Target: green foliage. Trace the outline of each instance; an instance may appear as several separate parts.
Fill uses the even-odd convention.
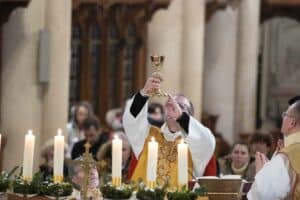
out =
[[[181,190],[177,190],[173,192],[168,192],[167,195],[168,200],[196,200],[198,196],[204,196],[206,194],[206,190],[203,188],[198,188],[194,191],[189,191],[184,185]]]
[[[136,195],[137,199],[142,200],[154,200],[152,199],[159,200],[164,200],[165,194],[166,196],[166,191],[168,184],[163,185],[165,186],[160,186],[159,184],[153,189],[148,188],[144,183],[140,182],[138,185],[137,195],[136,193]]]
[[[33,177],[31,182],[24,181],[21,176],[17,176],[13,182],[13,192],[15,193],[19,193],[24,195],[33,194],[38,194],[40,191],[42,185],[43,179],[43,173],[39,172],[38,171]]]
[[[1,172],[0,179],[0,192],[6,192],[10,185],[11,180],[10,179],[11,175],[16,171],[18,167],[14,167],[10,172],[4,172],[6,171]]]
[[[100,189],[104,198],[117,199],[115,200],[125,199],[129,199],[131,196],[134,189],[131,185],[127,185],[123,184],[123,185],[117,187],[112,185],[109,183],[100,187]]]
[[[71,184],[66,182],[58,183],[48,182],[44,182],[40,191],[40,194],[56,197],[61,197],[70,196],[72,193],[73,192],[73,188]]]

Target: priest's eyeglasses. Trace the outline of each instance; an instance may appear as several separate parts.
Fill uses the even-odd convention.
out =
[[[295,117],[291,115],[286,112],[283,112],[281,116],[282,116],[282,118],[286,117],[295,118]]]

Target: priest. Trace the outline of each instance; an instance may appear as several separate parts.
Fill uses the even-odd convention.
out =
[[[269,161],[263,154],[259,153],[256,154],[256,167],[257,173],[255,177],[255,181],[252,186],[247,196],[249,200],[282,200],[286,199],[295,200],[300,200],[300,180],[299,182],[300,174],[300,100],[294,99],[293,101],[289,101],[290,106],[288,108],[286,112],[283,112],[282,117],[283,119],[281,131],[285,135],[284,142],[284,147]]]
[[[202,176],[207,165],[214,152],[215,146],[215,139],[210,130],[204,126],[193,117],[193,105],[185,96],[181,95],[174,96],[168,95],[168,99],[164,107],[166,114],[166,123],[160,128],[150,125],[147,119],[148,102],[150,95],[159,90],[161,81],[160,77],[150,76],[146,82],[144,88],[135,94],[134,97],[127,102],[123,117],[124,128],[127,135],[137,161],[137,162],[130,180],[138,181],[141,178],[146,184],[147,152],[147,145],[153,136],[159,144],[157,171],[157,180],[159,184],[165,184],[168,180],[170,188],[178,186],[177,174],[179,169],[177,163],[177,145],[182,138],[187,143],[189,148],[188,157],[189,180],[192,180],[192,174],[198,177]]]

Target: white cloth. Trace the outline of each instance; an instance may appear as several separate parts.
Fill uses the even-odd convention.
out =
[[[168,141],[173,141],[179,136],[183,135],[191,153],[194,169],[194,175],[198,177],[203,175],[206,167],[213,154],[215,147],[215,139],[210,130],[197,121],[196,119],[190,116],[189,127],[189,132],[188,134],[181,132],[171,133],[166,125],[163,125],[161,129],[165,139]],[[143,149],[145,140],[149,134],[150,126],[147,120],[147,114],[148,104],[147,102],[135,118],[130,112],[130,108],[133,102],[133,98],[128,101],[126,105],[125,110],[123,117],[123,125],[129,141],[131,145],[136,158],[138,158]]]
[[[296,174],[291,170],[290,163],[286,155],[280,153],[275,156],[267,163],[263,167],[255,176],[255,181],[248,193],[247,198],[250,200],[277,200],[290,199],[292,189],[295,183],[296,179]],[[291,134],[291,135],[285,138],[285,146],[291,145],[295,143],[300,143],[300,132]]]
[[[79,129],[75,124],[75,122],[69,122],[67,125],[67,135],[68,133],[67,142],[69,146],[70,150],[70,152],[71,152],[75,143],[76,143],[80,140],[84,139],[84,132],[80,130]]]
[[[263,168],[257,173],[255,177],[255,181],[247,195],[248,200],[282,200],[287,198],[290,194],[293,184],[293,175],[289,171],[289,161],[287,157],[283,154],[279,154],[272,158],[272,160],[265,164]]]

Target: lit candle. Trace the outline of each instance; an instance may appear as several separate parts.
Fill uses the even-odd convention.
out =
[[[64,156],[64,137],[62,134],[62,130],[60,129],[58,129],[58,136],[57,134],[54,138],[54,181],[55,183],[59,183],[63,181],[63,174]]]
[[[34,153],[35,137],[32,133],[32,130],[29,130],[25,137],[24,153],[23,162],[23,180],[27,181],[31,181],[32,180],[33,162]]]
[[[182,138],[181,143],[178,144],[178,180],[179,186],[183,186],[188,184],[188,148],[187,144],[185,144],[183,139]]]
[[[117,137],[119,136],[116,135],[112,142],[112,184],[116,186],[117,186],[121,185],[122,167],[122,140]]]
[[[158,151],[158,141],[157,143],[153,137],[152,137],[150,142],[148,144],[148,153],[147,170],[147,181],[148,187],[153,188],[155,183],[156,183],[157,169]]]

